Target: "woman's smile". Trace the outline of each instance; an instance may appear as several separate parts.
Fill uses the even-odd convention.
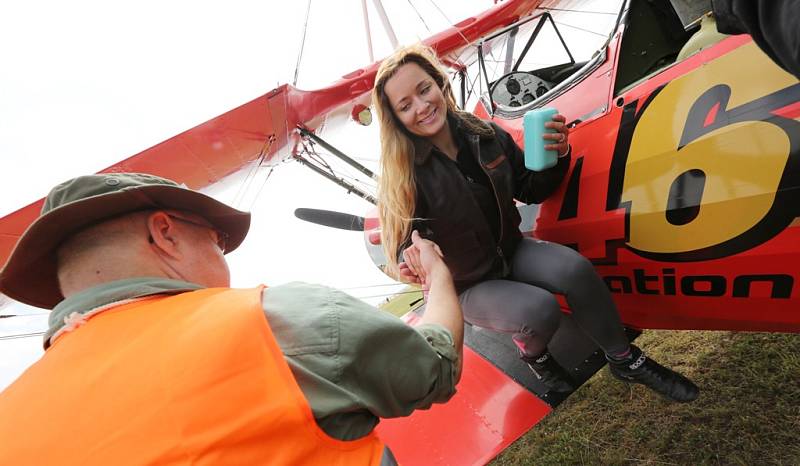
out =
[[[388,79],[385,85],[385,92],[394,113],[398,119],[409,132],[418,136],[435,139],[447,125],[447,107],[446,100],[442,91],[431,76],[415,63],[408,63],[401,66],[392,77]]]

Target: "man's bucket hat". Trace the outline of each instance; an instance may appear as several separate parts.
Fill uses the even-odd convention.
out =
[[[242,243],[250,227],[250,214],[230,207],[208,196],[180,185],[170,180],[147,174],[129,173],[116,173],[83,176],[72,179],[54,187],[47,196],[40,215],[27,229],[20,238],[0,274],[0,291],[13,299],[35,306],[50,309],[64,299],[58,283],[56,252],[61,243],[71,235],[85,228],[120,215],[148,209],[161,209],[187,211],[201,216],[218,229],[229,236],[225,253],[233,251]]]

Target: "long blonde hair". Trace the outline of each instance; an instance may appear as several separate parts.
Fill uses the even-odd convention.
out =
[[[378,186],[378,207],[381,226],[381,238],[383,249],[387,259],[387,273],[395,278],[399,277],[397,254],[401,245],[410,237],[410,228],[414,215],[416,200],[416,191],[414,175],[414,164],[415,152],[412,137],[396,116],[384,89],[387,81],[393,77],[399,68],[408,63],[414,63],[421,67],[436,83],[443,93],[449,112],[457,109],[448,76],[431,48],[421,44],[415,44],[398,50],[384,60],[377,71],[372,99],[380,124],[381,157],[380,162],[381,174]]]

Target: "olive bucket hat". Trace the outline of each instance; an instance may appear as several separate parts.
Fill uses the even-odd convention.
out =
[[[65,239],[85,228],[120,215],[148,209],[166,209],[190,212],[202,217],[228,236],[225,253],[231,252],[242,243],[250,227],[250,214],[230,207],[208,196],[180,185],[170,180],[147,174],[131,173],[116,173],[83,176],[61,183],[52,189],[45,200],[40,216],[30,225],[20,238],[0,274],[0,291],[18,301],[35,306],[50,309],[64,299],[58,283],[56,251]]]

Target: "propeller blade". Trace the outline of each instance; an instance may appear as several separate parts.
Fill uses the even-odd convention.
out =
[[[334,228],[352,231],[363,231],[365,219],[362,217],[345,213],[318,209],[304,208],[297,208],[294,213],[297,218],[313,223]]]

